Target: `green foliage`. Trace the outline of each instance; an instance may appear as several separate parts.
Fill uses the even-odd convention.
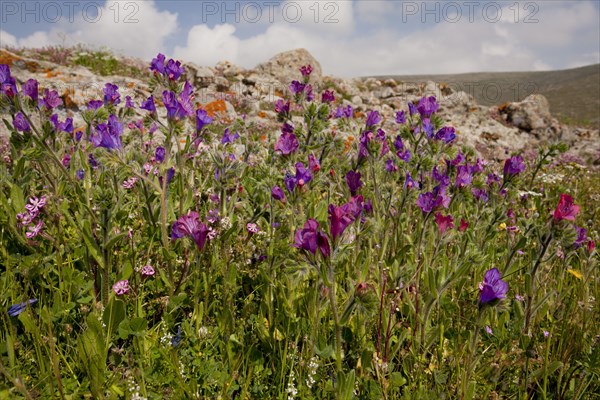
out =
[[[369,135],[364,118],[330,118],[341,103],[323,104],[298,94],[289,115],[278,115],[278,121],[292,123],[299,147],[285,156],[274,151],[280,133],[255,119],[215,120],[197,133],[193,116],[167,120],[145,113],[140,126],[126,128],[141,117],[112,104],[83,113],[84,140],[54,130],[47,113],[22,100],[0,96],[0,104],[11,139],[0,146],[0,302],[2,306],[0,334],[0,396],[15,398],[275,398],[329,399],[492,398],[586,398],[600,390],[598,251],[592,248],[599,235],[600,176],[594,169],[568,162],[563,145],[555,144],[526,160],[527,170],[502,179],[502,165],[478,163],[474,151],[421,134],[425,123],[416,113],[400,126],[392,121],[377,123]],[[122,150],[95,147],[88,139],[113,113],[125,125]],[[496,267],[510,288],[504,297],[483,304],[478,295],[486,272]],[[124,73],[109,54],[92,52],[74,54],[79,63],[99,73]],[[552,217],[561,194],[568,193],[581,208],[572,221]],[[434,170],[447,177],[447,200],[424,212],[419,205],[425,193],[437,194],[442,178]],[[301,231],[309,219],[315,219],[320,241],[314,253],[298,243],[311,237]],[[156,73],[152,85],[182,93],[183,84]],[[31,132],[18,132],[11,121],[19,110],[31,118]],[[470,166],[473,182],[456,186],[458,166]],[[354,198],[345,177],[349,171],[361,173],[361,183]],[[399,136],[412,155],[407,161],[398,158]],[[282,187],[286,199],[276,200],[270,193],[275,185]],[[442,233],[439,218],[451,216],[454,224]],[[225,129],[240,136],[231,143],[221,143]],[[444,121],[434,114],[430,119],[436,133]],[[335,236],[333,226],[337,217],[347,223]],[[486,190],[486,199],[477,199],[472,189]],[[21,312],[11,317],[5,310],[14,305]],[[157,158],[157,147],[166,149],[163,161]],[[35,216],[27,211],[38,201]]]

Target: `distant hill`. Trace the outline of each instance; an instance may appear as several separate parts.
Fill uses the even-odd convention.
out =
[[[430,81],[444,83],[456,90],[461,90],[473,95],[478,103],[484,105],[498,105],[508,101],[520,101],[529,95],[535,93],[544,95],[550,103],[551,112],[559,118],[564,123],[600,129],[600,64],[597,64],[578,68],[554,71],[528,72],[493,72],[458,74],[423,75],[379,76],[375,77],[382,80],[391,78],[399,82],[410,83],[419,83]]]

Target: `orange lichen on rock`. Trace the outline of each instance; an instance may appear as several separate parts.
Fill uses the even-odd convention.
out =
[[[206,105],[202,107],[207,113],[211,118],[214,118],[216,114],[225,114],[227,110],[226,104],[224,100],[216,100],[206,104]]]

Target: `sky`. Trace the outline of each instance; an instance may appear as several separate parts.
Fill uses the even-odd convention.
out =
[[[501,71],[531,71],[564,69],[600,63],[600,0],[570,1],[479,1],[307,0],[235,1],[175,0],[19,1],[1,0],[0,5],[0,47],[13,46],[38,47],[84,43],[94,48],[109,48],[118,54],[137,57],[149,61],[160,52],[170,57],[211,67],[224,59],[245,68],[251,68],[280,52],[304,47],[320,62],[324,74],[345,77],[380,75],[438,74]]]

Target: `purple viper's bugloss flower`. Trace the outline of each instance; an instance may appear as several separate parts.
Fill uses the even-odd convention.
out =
[[[110,83],[106,83],[104,90],[103,88],[104,98],[104,104],[111,104],[116,105],[120,103],[120,95],[118,91],[118,86]]]
[[[114,149],[121,150],[122,145],[120,137],[123,131],[123,124],[120,123],[115,115],[111,114],[108,119],[107,125],[103,123],[96,125],[95,132],[90,138],[90,140],[95,147],[103,147],[109,149]]]
[[[428,118],[434,113],[438,110],[439,106],[434,96],[425,97],[421,98],[417,106],[417,110],[422,118]]]
[[[30,126],[28,122],[23,113],[19,111],[14,117],[13,124],[14,127],[17,131],[22,132],[26,132],[30,131]]]
[[[398,171],[398,167],[395,164],[393,159],[387,159],[385,167],[386,171],[390,172],[394,172]]]
[[[378,124],[382,121],[382,117],[381,116],[377,110],[371,110],[367,115],[366,126],[368,127],[372,127]]]
[[[286,172],[284,179],[284,184],[287,190],[291,193],[293,192],[295,188],[297,183],[297,179],[290,172]]]
[[[442,127],[435,135],[435,140],[446,142],[444,143],[449,144],[452,142],[456,139],[455,128],[451,127]]]
[[[309,182],[313,179],[313,175],[309,168],[308,170],[302,162],[298,162],[295,164],[296,170],[296,183],[299,187],[303,186]]]
[[[130,96],[126,96],[126,102],[125,107],[128,108],[135,108],[135,104],[132,100]]]
[[[325,103],[331,103],[335,101],[335,96],[333,91],[331,90],[325,90],[322,94],[322,102]]]
[[[355,196],[358,190],[362,185],[361,176],[360,172],[356,172],[352,170],[350,170],[345,176],[345,180],[352,196]]]
[[[55,90],[50,91],[49,89],[45,89],[44,92],[44,96],[40,101],[40,106],[47,108],[45,109],[51,110],[63,104],[63,101]]]
[[[285,115],[289,114],[290,110],[290,102],[288,101],[284,102],[282,99],[278,99],[275,105],[275,112],[281,115]]]
[[[304,90],[306,85],[296,80],[293,80],[291,84],[289,86],[290,91],[295,95],[302,93]]]
[[[154,113],[156,112],[156,108],[153,95],[151,95],[147,100],[143,101],[140,107],[140,109],[143,109],[148,111],[152,113]]]
[[[29,79],[24,85],[23,83],[22,90],[23,94],[31,98],[34,104],[37,104],[38,100],[39,91],[38,86],[38,81],[34,79]]]
[[[587,233],[588,233],[587,229],[581,227],[575,226],[575,229],[577,233],[577,237],[573,244],[573,248],[578,248],[583,244],[587,242],[588,238]]]
[[[472,175],[470,171],[470,167],[466,165],[461,165],[457,167],[457,170],[455,182],[455,187],[460,188],[462,188],[471,184],[473,179]]]
[[[155,160],[159,163],[161,163],[165,158],[166,153],[166,149],[164,147],[160,146],[156,148],[155,153]]]
[[[168,78],[170,80],[174,81],[178,80],[180,76],[184,73],[185,73],[185,69],[181,66],[181,62],[180,61],[176,61],[172,59],[169,59],[164,69],[164,73]]]
[[[319,229],[319,226],[317,221],[313,219],[309,219],[302,229],[297,229],[294,236],[294,242],[293,246],[300,249],[305,250],[315,255],[318,249],[324,257],[329,257],[330,253],[330,249],[329,242],[326,235]]]
[[[479,298],[481,303],[484,304],[490,303],[494,301],[499,300],[504,298],[508,290],[508,285],[505,281],[501,280],[501,275],[497,267],[489,270],[485,273],[484,280],[479,286],[480,293]]]
[[[196,112],[196,131],[199,132],[206,126],[212,122],[213,120],[208,114],[205,110],[199,109]]]
[[[484,201],[482,202],[487,203],[488,199],[488,194],[486,190],[485,189],[473,188],[472,189],[472,193],[475,198],[479,201]]]
[[[423,133],[427,136],[428,139],[432,139],[434,136],[434,127],[429,118],[424,118],[422,121],[422,129]]]
[[[300,69],[301,74],[303,77],[307,77],[312,73],[313,69],[312,65],[308,64],[309,65],[302,66]]]
[[[209,230],[207,226],[201,222],[197,212],[192,211],[187,214],[182,216],[172,225],[171,238],[175,240],[187,236],[194,240],[200,252],[204,247]]]
[[[396,113],[395,122],[399,124],[403,124],[406,122],[406,118],[405,111],[401,110]]]
[[[161,75],[165,73],[165,55],[159,53],[156,58],[152,59],[151,64],[149,68],[152,71]]]
[[[9,66],[6,64],[0,64],[0,93],[2,93],[9,97],[13,97],[18,91],[16,86],[16,82],[15,78],[11,76],[11,72]]]
[[[279,153],[284,155],[288,155],[294,153],[298,149],[299,145],[296,135],[292,133],[287,132],[282,134],[277,141],[274,146],[274,150]]]
[[[409,102],[408,105],[409,110],[409,114],[411,117],[418,112],[417,107],[413,104],[415,103]]]
[[[229,133],[229,128],[226,128],[224,132],[223,136],[221,140],[221,144],[234,143],[232,142],[240,137],[238,133],[239,132],[236,132],[232,134]]]
[[[521,156],[513,156],[505,161],[503,171],[505,180],[511,177],[518,175],[526,169],[526,166]]]
[[[87,109],[90,110],[94,110],[94,111],[100,108],[104,104],[103,101],[99,100],[90,100],[87,105]]]
[[[321,168],[321,166],[319,161],[311,152],[308,157],[308,164],[309,168],[312,172],[316,172],[320,170]]]
[[[283,191],[280,186],[274,185],[271,191],[272,198],[279,201],[285,202],[285,195]]]
[[[438,211],[435,215],[435,222],[438,227],[438,232],[442,235],[449,229],[454,228],[454,220],[452,216],[450,215],[445,216],[439,212]]]

